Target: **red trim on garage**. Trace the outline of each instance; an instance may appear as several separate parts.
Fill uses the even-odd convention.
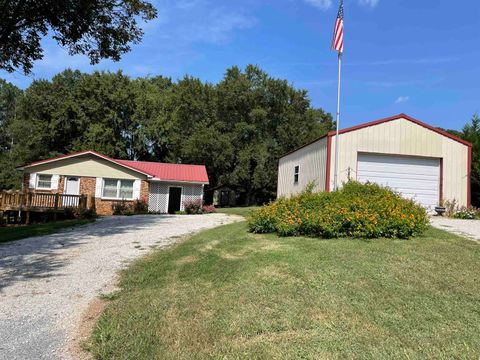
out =
[[[325,191],[328,192],[330,191],[330,178],[331,158],[331,148],[332,138],[328,133],[327,138],[327,153],[326,168],[325,187]]]
[[[440,171],[439,188],[439,205],[442,204],[443,198],[443,158],[441,158],[439,159],[440,163]]]
[[[344,129],[339,131],[339,134],[342,134],[360,129],[372,126],[391,121],[403,118],[414,123],[437,133],[468,146],[472,146],[471,143],[451,134],[427,124],[422,122],[419,120],[409,116],[405,114],[399,114],[394,116],[380,119]],[[337,133],[334,131],[330,131],[329,133],[318,138],[302,146],[283,155],[282,158],[313,143],[322,139],[326,136],[331,136]]]
[[[467,164],[468,168],[467,173],[467,207],[471,207],[471,177],[472,157],[472,145],[470,144],[468,148],[468,153]]]
[[[348,128],[342,130],[338,133],[342,134],[364,128],[395,120],[403,118],[416,124],[423,127],[440,134],[453,140],[461,143],[468,146],[471,146],[471,143],[437,128],[427,124],[419,120],[409,116],[405,114],[400,114],[394,116],[381,119],[369,122]],[[334,131],[329,133],[335,133]]]

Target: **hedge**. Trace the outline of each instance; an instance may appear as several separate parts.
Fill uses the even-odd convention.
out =
[[[249,231],[256,233],[271,233],[275,232],[281,236],[289,236],[300,235],[327,238],[347,237],[362,238],[407,238],[421,234],[427,227],[429,223],[428,216],[425,209],[411,200],[402,198],[398,193],[375,184],[363,184],[351,181],[345,184],[340,190],[333,192],[314,193],[307,191],[287,199],[281,198],[253,212],[248,221]]]

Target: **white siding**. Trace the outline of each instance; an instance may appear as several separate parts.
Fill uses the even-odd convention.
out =
[[[439,202],[440,192],[440,159],[392,155],[383,155],[362,153],[358,155],[358,170],[357,179],[361,182],[369,182],[388,187],[402,194],[403,197],[411,199],[432,211]]]
[[[385,154],[419,156],[443,159],[443,198],[447,200],[456,200],[461,205],[467,205],[468,167],[468,147],[456,141],[406,119],[401,118],[348,132],[340,135],[339,183],[346,182],[349,168],[353,179],[356,178],[358,154],[364,152]],[[334,160],[335,137],[333,135],[331,149],[330,188],[333,188]]]
[[[442,186],[439,190],[445,200],[455,200],[461,205],[467,206],[468,202],[468,146],[407,119],[403,118],[393,120],[366,127],[356,129],[340,135],[339,174],[339,184],[348,181],[349,173],[352,180],[357,178],[358,153],[373,153],[389,155],[399,155],[425,157],[441,159],[442,179]],[[325,191],[328,138],[325,137],[294,152],[280,159],[278,170],[278,183],[277,196],[287,196],[302,191],[310,181],[314,180],[317,186],[316,191]],[[334,152],[336,137],[332,135],[329,154],[330,160],[329,188],[333,189],[335,158]],[[294,171],[296,165],[300,168],[298,184],[294,184]]]
[[[168,213],[168,207],[169,187],[172,186],[178,187],[182,187],[181,211],[184,209],[184,202],[187,201],[197,200],[198,199],[203,200],[203,184],[193,184],[166,182],[152,181],[150,182],[149,199],[149,211],[159,213]]]
[[[121,166],[106,160],[102,159],[90,154],[84,154],[86,155],[76,157],[68,158],[48,163],[35,165],[26,169],[26,172],[32,172],[44,174],[55,174],[69,176],[94,177],[121,179],[146,179],[147,176]]]
[[[316,186],[314,191],[324,191],[326,183],[327,142],[327,136],[294,152],[283,157],[279,160],[278,175],[278,180],[277,197],[288,196],[303,191],[310,182],[314,181]],[[299,176],[298,183],[294,183],[294,176],[295,166],[299,166]]]

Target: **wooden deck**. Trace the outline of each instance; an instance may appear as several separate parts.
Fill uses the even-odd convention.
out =
[[[26,223],[29,223],[30,212],[50,212],[55,214],[64,212],[66,208],[75,209],[82,209],[87,207],[87,195],[72,195],[60,194],[38,193],[15,191],[0,191],[0,212],[8,212],[17,211],[26,213]]]

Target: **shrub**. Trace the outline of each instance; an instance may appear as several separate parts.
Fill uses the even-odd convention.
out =
[[[480,218],[480,210],[474,208],[470,208],[462,207],[460,208],[459,208],[453,213],[453,217],[457,219],[468,219],[468,220]]]
[[[148,212],[148,204],[145,200],[141,199],[142,200],[135,200],[133,206],[133,212],[136,214],[147,214]]]
[[[184,209],[187,214],[201,214],[202,212],[202,207],[203,203],[201,199],[196,199],[198,200],[189,200],[184,202]]]
[[[277,232],[281,236],[303,235],[330,238],[342,237],[371,238],[385,237],[392,238],[406,238],[420,234],[425,230],[429,222],[426,211],[411,200],[403,199],[399,194],[375,184],[362,184],[355,182],[348,182],[340,191],[328,193],[318,193],[304,192],[288,199],[282,198],[253,212],[250,217],[248,223],[250,232],[261,233]]]
[[[93,208],[81,208],[75,212],[75,217],[79,219],[81,219],[92,220],[97,218],[97,214],[95,209]]]
[[[204,205],[202,208],[202,213],[207,214],[212,213],[216,213],[217,210],[216,209],[214,205]]]
[[[460,219],[480,219],[480,209],[474,208],[476,207],[472,207],[466,208],[468,207],[458,205],[457,201],[455,199],[451,201],[446,200],[441,203],[446,209],[445,216]]]
[[[133,213],[131,207],[125,200],[121,200],[116,202],[112,205],[113,215],[132,215]]]

